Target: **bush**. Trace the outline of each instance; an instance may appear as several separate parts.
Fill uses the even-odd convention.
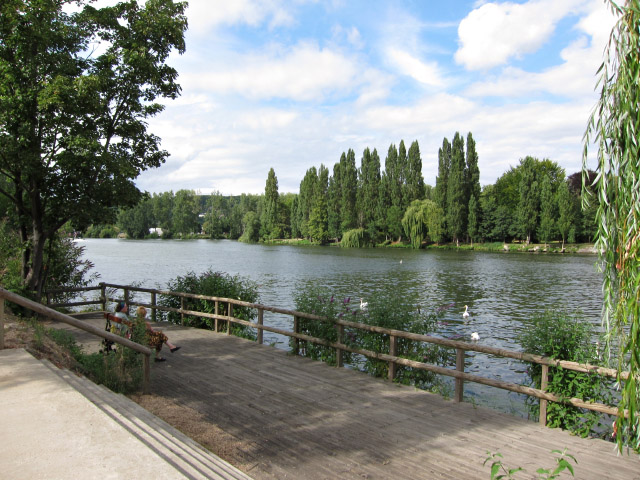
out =
[[[598,357],[593,340],[595,333],[591,325],[582,321],[576,316],[563,311],[548,311],[532,319],[532,325],[519,335],[518,340],[526,352],[556,359],[585,363],[598,364]],[[610,381],[596,374],[583,373],[550,366],[547,391],[565,398],[580,398],[587,401],[611,404]],[[583,437],[590,435],[601,436],[607,433],[610,422],[604,423],[602,414],[555,402],[549,402],[547,408],[547,424],[551,427],[561,427]],[[532,364],[527,372],[531,383],[536,389],[541,387],[542,365]],[[528,397],[526,403],[532,417],[539,418],[539,400],[533,397]]]
[[[345,319],[357,321],[354,317],[357,311],[348,298],[339,300],[326,289],[313,286],[295,293],[294,300],[297,311],[325,317],[331,320]],[[333,322],[307,319],[300,318],[299,323],[299,328],[298,332],[332,342],[337,342],[338,338],[337,329]],[[299,341],[299,354],[316,360],[320,360],[332,365],[337,365],[336,352],[334,348],[324,346],[305,341]],[[343,360],[347,363],[352,362],[352,354],[344,351]],[[290,337],[289,344],[293,352],[295,339]],[[345,329],[345,339],[353,334]]]
[[[370,240],[368,236],[366,231],[362,228],[355,229],[349,230],[343,233],[342,239],[340,245],[347,248],[359,248],[364,247],[370,244]]]
[[[250,280],[220,272],[213,272],[209,269],[203,273],[197,274],[190,272],[183,276],[179,276],[167,283],[167,289],[171,291],[224,298],[236,299],[251,303],[257,303],[259,299],[256,284]],[[215,314],[215,302],[197,299],[184,298],[184,309],[189,310]],[[215,320],[208,318],[192,316],[185,316],[184,325],[211,330],[215,330]],[[255,309],[233,305],[233,316],[250,322],[256,318],[257,314]],[[232,323],[231,331],[233,335],[251,339],[257,338],[252,328]],[[159,302],[161,306],[179,309],[181,305],[181,297],[164,295],[160,297]],[[177,324],[181,323],[181,314],[173,312],[168,312],[163,315],[169,321]],[[219,302],[219,315],[227,315],[229,311],[229,304],[225,302]],[[219,325],[225,326],[226,322],[219,321]]]
[[[389,292],[378,294],[368,302],[367,310],[362,310],[359,303],[348,298],[343,299],[330,294],[325,288],[309,287],[298,292],[295,296],[296,310],[303,312],[326,317],[332,320],[340,319],[420,334],[428,334],[434,332],[437,322],[436,314],[428,314],[419,311],[399,298],[395,292]],[[396,355],[407,359],[444,366],[451,364],[452,358],[449,350],[430,344],[403,339],[398,339]],[[352,347],[389,354],[389,335],[370,332],[359,329],[345,328],[344,343]],[[435,374],[428,371],[397,365],[395,381],[404,384],[410,384],[423,389],[432,388],[438,384]],[[332,342],[337,342],[337,330],[332,322],[299,319],[299,332]],[[335,349],[300,340],[300,354],[335,365]],[[358,369],[377,377],[388,377],[388,362],[365,358],[362,362],[358,362]],[[345,352],[344,362],[353,363],[355,355]],[[290,339],[290,346],[294,346],[294,340]]]

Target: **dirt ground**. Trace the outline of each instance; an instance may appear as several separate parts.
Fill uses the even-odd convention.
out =
[[[143,395],[135,394],[128,397],[147,410],[171,425],[219,457],[246,473],[255,466],[255,462],[251,458],[251,446],[246,443],[227,433],[205,419],[199,412],[157,395]],[[46,335],[40,334],[25,322],[6,314],[4,334],[4,348],[23,348],[39,359],[46,358],[58,367],[76,371],[77,364],[70,354]]]

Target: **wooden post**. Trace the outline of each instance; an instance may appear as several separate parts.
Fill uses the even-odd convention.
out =
[[[228,305],[228,317],[233,317],[233,304],[229,302]],[[231,321],[227,321],[227,335],[230,335],[231,333]]]
[[[184,325],[184,297],[181,296],[181,325],[185,326]]]
[[[455,396],[454,400],[457,402],[463,402],[464,380],[456,378],[455,383]],[[456,350],[456,370],[464,373],[464,361],[465,353],[464,349],[458,348]]]
[[[102,311],[105,312],[107,311],[106,302],[106,286],[104,282],[100,282],[101,291],[101,295],[100,299],[101,301]]]
[[[51,294],[48,290],[46,293],[46,304],[48,307],[51,303]]]
[[[143,390],[143,394],[148,395],[150,392],[150,355],[143,355]]]
[[[152,292],[151,295],[151,306],[152,304],[151,311],[151,315],[153,322],[156,322],[156,313],[157,311],[155,307],[156,307],[156,303],[157,299],[156,296],[156,292]]]
[[[5,301],[3,297],[1,300],[0,298],[0,350],[4,350],[4,334],[5,312]]]
[[[128,306],[129,302],[129,291],[126,287],[124,290],[124,301]]]
[[[541,426],[546,426],[547,415],[547,405],[548,401],[544,399],[540,399],[540,403],[539,422]],[[548,365],[542,365],[541,381],[541,385],[540,389],[545,392],[547,388],[548,384],[548,369],[549,369]]]
[[[263,330],[262,328],[258,328],[257,333],[257,343],[259,344],[263,344]],[[258,310],[258,319],[257,321],[258,325],[262,326],[263,324],[263,315],[264,311],[261,307]]]
[[[397,352],[397,337],[393,335],[390,335],[389,340],[389,354],[392,356],[396,356]],[[395,361],[389,361],[389,366],[388,377],[390,381],[394,380],[396,373],[396,365]]]
[[[214,320],[215,325],[214,326],[216,334],[219,330],[219,321],[217,317],[219,314],[219,304],[218,300],[215,300],[215,310],[214,310],[216,317]]]
[[[299,318],[296,316],[294,316],[293,330],[295,334],[299,333]],[[295,355],[299,355],[299,339],[295,337],[294,342],[294,353]]]
[[[336,367],[341,368],[343,367],[343,350],[339,348],[336,348]],[[344,336],[344,325],[337,325],[337,343],[343,344]]]

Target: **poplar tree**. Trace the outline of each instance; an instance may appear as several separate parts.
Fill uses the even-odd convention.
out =
[[[424,199],[425,187],[422,172],[422,162],[420,154],[419,145],[416,139],[411,145],[409,149],[405,173],[405,180],[406,182],[403,194],[404,201],[404,205],[409,205],[412,201]]]
[[[559,186],[556,195],[558,213],[557,227],[562,239],[562,247],[564,250],[564,245],[571,230],[574,226],[575,218],[575,212],[574,205],[569,188],[568,182],[562,182]]]
[[[536,229],[539,212],[539,184],[536,175],[535,165],[537,160],[528,156],[523,160],[521,160],[521,174],[519,186],[519,201],[517,211],[518,221],[520,232],[528,245],[530,243],[532,235]]]
[[[279,223],[279,203],[278,182],[273,167],[268,172],[265,188],[264,202],[260,220],[261,224],[261,235],[263,239],[272,239],[281,238],[282,234],[282,229]]]
[[[371,233],[375,233],[376,210],[379,190],[380,178],[380,162],[375,148],[373,154],[367,146],[363,153],[359,175],[357,203],[358,202],[359,227],[363,228]]]
[[[465,202],[465,163],[464,142],[463,138],[457,131],[452,142],[451,155],[451,164],[448,177],[447,190],[447,203],[446,216],[449,233],[453,241],[458,242],[466,230],[467,212],[467,205]]]
[[[447,192],[449,173],[451,165],[451,145],[446,137],[443,140],[443,144],[438,153],[438,174],[436,178],[436,182],[434,194],[434,201],[445,213],[445,219],[447,214]]]
[[[341,158],[341,215],[341,230],[343,233],[354,228],[358,225],[357,203],[358,175],[356,167],[355,152],[351,149],[349,149],[343,163],[343,159]]]

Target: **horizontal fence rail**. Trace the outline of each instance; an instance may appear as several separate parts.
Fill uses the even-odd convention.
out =
[[[316,315],[234,299],[114,284],[102,283],[98,286],[73,289],[60,289],[47,292],[47,302],[54,293],[101,291],[99,300],[48,305],[52,307],[63,307],[101,304],[104,311],[108,302],[129,301],[132,292],[150,294],[150,303],[136,301],[135,304],[151,309],[152,319],[156,321],[156,311],[179,313],[184,324],[185,315],[215,320],[214,331],[219,331],[219,321],[226,322],[226,332],[230,335],[232,323],[256,329],[258,343],[263,343],[263,332],[266,331],[295,339],[293,350],[298,354],[298,341],[305,341],[335,349],[337,367],[343,367],[342,352],[348,352],[389,363],[389,380],[394,380],[397,365],[401,365],[455,378],[455,401],[462,401],[465,381],[472,382],[538,398],[540,402],[540,423],[545,425],[547,401],[556,402],[615,416],[620,413],[617,407],[574,398],[565,398],[546,391],[549,367],[558,368],[626,380],[630,374],[599,366],[555,359],[531,354],[408,332],[350,321],[330,319]],[[465,353],[470,351],[542,365],[542,384],[540,389],[471,374],[464,371]],[[448,368],[395,356],[395,346],[400,338],[437,345],[456,350],[456,368]],[[389,354],[352,347],[342,341],[345,327],[389,336]],[[338,341],[334,342],[300,333],[297,328],[300,319],[333,323],[338,332]],[[157,303],[157,295],[214,302],[215,314],[185,309],[183,300],[181,308],[165,307]],[[293,317],[293,331],[264,325],[264,311]],[[257,322],[247,321],[233,316],[234,305],[257,310]],[[123,290],[123,297],[107,296],[107,290]],[[220,314],[220,303],[228,306],[228,315]],[[622,414],[629,415],[627,409]]]
[[[143,360],[143,393],[148,394],[150,390],[150,356],[153,354],[151,349],[123,337],[93,326],[70,316],[59,312],[41,304],[30,300],[0,287],[0,330],[0,349],[4,349],[4,308],[5,300],[9,301],[26,308],[38,314],[73,326],[84,331],[129,348],[144,355]]]

